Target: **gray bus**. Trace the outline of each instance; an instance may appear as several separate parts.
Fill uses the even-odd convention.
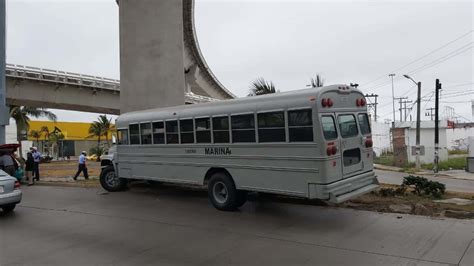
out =
[[[107,191],[119,191],[125,188],[128,180],[145,180],[207,186],[210,200],[218,210],[234,210],[244,204],[250,191],[271,193],[323,200],[339,203],[378,188],[378,184],[373,168],[373,156],[371,132],[364,95],[357,89],[344,85],[333,85],[325,87],[206,103],[132,112],[120,115],[116,122],[118,142],[117,149],[102,160],[101,184]]]

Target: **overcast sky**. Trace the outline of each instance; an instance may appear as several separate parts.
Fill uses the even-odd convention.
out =
[[[278,90],[284,91],[304,88],[315,73],[320,73],[327,84],[358,83],[364,93],[375,93],[379,95],[379,113],[381,120],[391,118],[391,83],[387,74],[395,72],[395,96],[406,96],[415,101],[416,89],[411,81],[401,77],[408,72],[415,80],[422,82],[423,93],[428,101],[422,103],[423,110],[434,106],[434,97],[430,97],[434,89],[435,79],[439,78],[443,84],[442,108],[447,105],[454,107],[456,113],[472,121],[470,100],[474,99],[473,68],[473,5],[471,1],[266,1],[196,0],[196,26],[199,43],[206,61],[216,76],[230,91],[239,96],[246,96],[250,82],[260,76],[274,82]],[[7,0],[7,62],[114,78],[119,78],[119,46],[118,7],[114,0],[78,1],[67,0],[49,1],[36,0],[32,1]],[[54,110],[59,114],[60,120],[89,121],[98,115]]]

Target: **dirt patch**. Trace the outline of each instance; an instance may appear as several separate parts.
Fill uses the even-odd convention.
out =
[[[40,175],[49,178],[63,178],[70,177],[74,176],[77,170],[78,166],[77,161],[55,161],[50,163],[44,163],[40,164]],[[100,162],[87,161],[87,165],[88,171],[90,177],[98,177],[100,174]]]

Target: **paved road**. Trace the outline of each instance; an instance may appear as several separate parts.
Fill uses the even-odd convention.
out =
[[[388,214],[306,205],[298,205],[265,201],[246,203],[240,212],[220,212],[211,207],[204,192],[168,187],[153,188],[136,186],[126,192],[108,194],[99,189],[68,188],[36,186],[24,188],[24,200],[13,215],[0,215],[0,265],[40,264],[45,265],[103,265],[107,264],[128,265],[227,265],[231,264],[260,265],[447,265],[459,264],[472,266],[474,262],[474,247],[473,238],[474,220],[434,219],[419,216]]]
[[[474,193],[474,180],[457,179],[445,177],[441,177],[423,176],[431,180],[437,181],[445,184],[448,191],[467,192]],[[410,174],[399,172],[379,170],[375,170],[379,182],[389,184],[396,184],[400,185],[403,181],[403,177],[404,177]]]

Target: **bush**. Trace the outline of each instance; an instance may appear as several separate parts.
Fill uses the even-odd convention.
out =
[[[410,187],[414,188],[413,193],[420,196],[424,195],[429,196],[431,196],[435,198],[440,198],[445,192],[445,185],[439,182],[433,181],[431,181],[423,177],[410,175],[411,176],[404,177],[404,180],[402,186]]]

